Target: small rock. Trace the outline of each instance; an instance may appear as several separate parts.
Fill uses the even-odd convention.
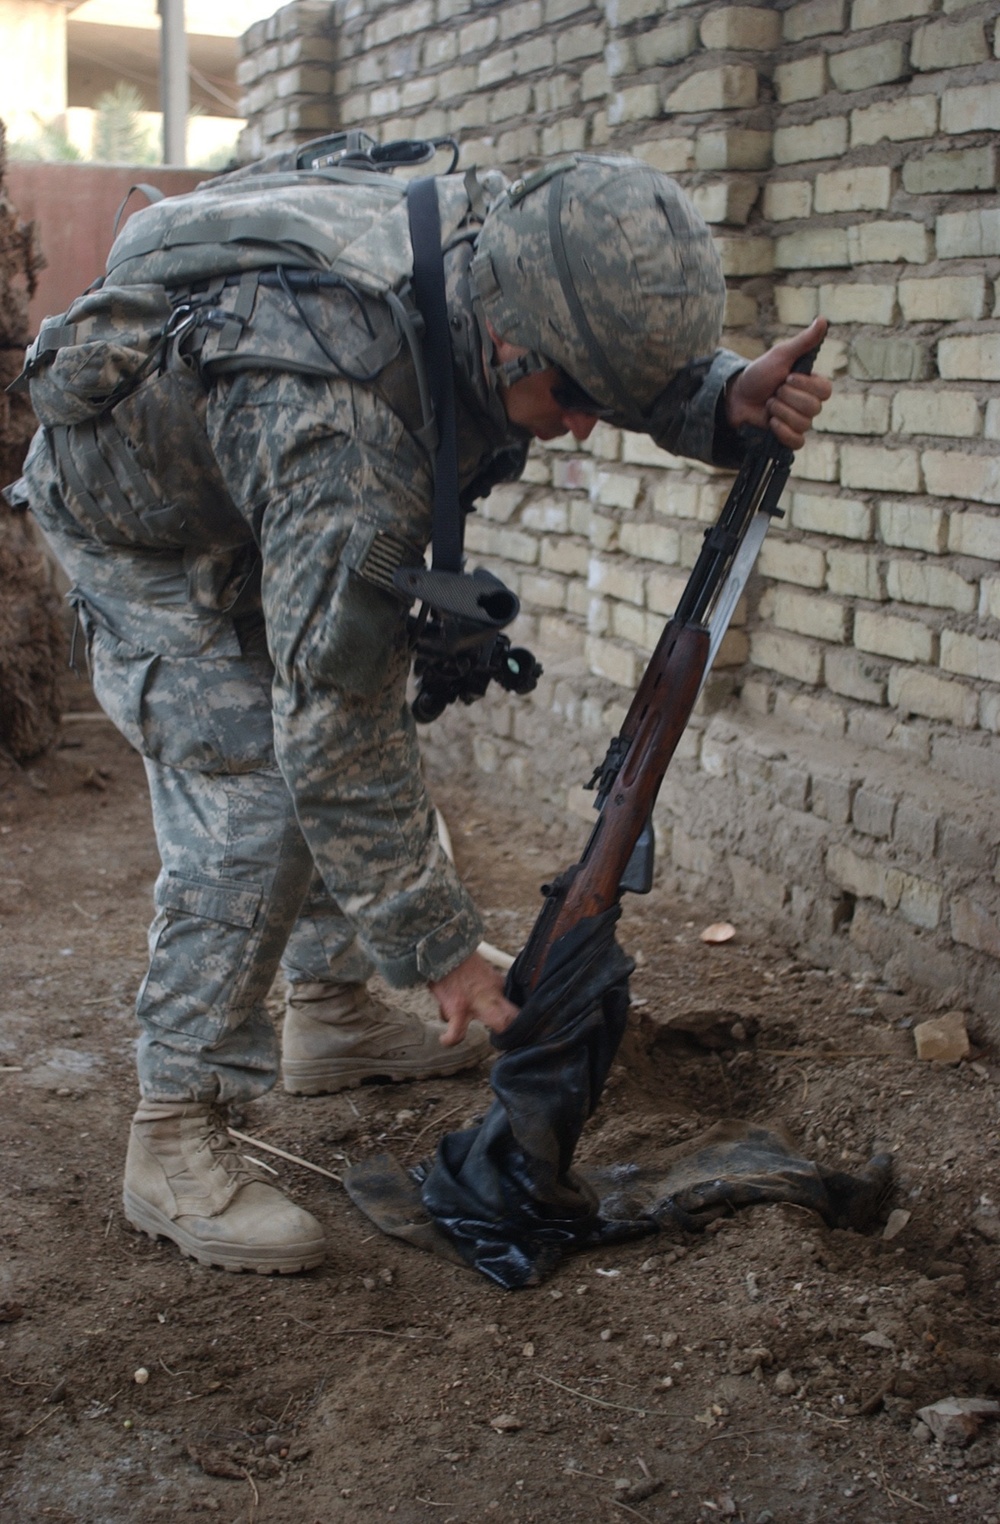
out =
[[[523,1429],[523,1423],[512,1414],[502,1414],[489,1420],[490,1427],[499,1433],[513,1433]]]
[[[798,1384],[790,1370],[786,1369],[777,1374],[774,1381],[774,1390],[779,1395],[785,1396],[793,1394],[798,1389]]]
[[[145,1385],[149,1380],[149,1372],[147,1368],[143,1367],[139,1367],[134,1373],[133,1379],[135,1384],[140,1385]]]
[[[872,1347],[889,1351],[893,1351],[895,1347],[892,1340],[878,1330],[872,1330],[860,1335],[860,1342]]]
[[[929,1426],[922,1421],[918,1420],[914,1424],[912,1431],[912,1437],[923,1443],[928,1443],[934,1438],[933,1433]]]
[[[610,1342],[613,1337],[613,1330],[610,1328],[601,1329],[600,1338],[603,1342]]]
[[[907,1226],[912,1216],[911,1212],[901,1209],[894,1209],[888,1216],[882,1235],[883,1241],[890,1241],[897,1237]]]
[[[981,1236],[991,1242],[1000,1243],[1000,1212],[994,1207],[983,1207],[976,1211],[970,1219],[971,1226]]]
[[[986,1419],[1000,1415],[1000,1402],[991,1399],[950,1397],[918,1410],[918,1417],[943,1445],[964,1447],[974,1439]]]
[[[954,1064],[967,1057],[971,1050],[964,1013],[960,1011],[951,1011],[942,1016],[917,1024],[913,1030],[917,1055],[919,1059],[948,1064]]]
[[[365,1290],[370,1292],[375,1290],[377,1284],[375,1278],[370,1276],[366,1276],[362,1278],[362,1285]]]
[[[535,1347],[534,1343],[529,1341],[525,1343],[522,1349],[523,1356],[527,1358],[532,1358],[535,1353]]]

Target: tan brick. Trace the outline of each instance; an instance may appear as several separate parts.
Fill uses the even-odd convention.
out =
[[[985,277],[979,273],[961,276],[947,276],[928,279],[900,280],[899,289],[900,304],[905,321],[944,321],[982,318],[987,314],[988,289]]]
[[[931,372],[930,345],[917,339],[905,337],[886,338],[861,335],[852,341],[849,362],[849,373],[854,379],[865,380],[916,381],[926,378]]]
[[[951,933],[956,942],[1000,960],[1000,919],[996,912],[967,896],[956,896],[951,903]]]
[[[493,45],[499,34],[499,22],[495,15],[478,19],[460,28],[459,33],[459,50],[462,58]]]
[[[513,47],[503,50],[493,51],[481,61],[477,68],[476,77],[477,89],[484,90],[501,83],[513,77],[516,71],[515,51]]]
[[[758,79],[756,70],[749,65],[733,64],[699,71],[691,75],[667,95],[666,110],[680,113],[751,107],[757,103]]]
[[[791,104],[802,100],[815,99],[826,93],[827,87],[826,54],[820,53],[779,65],[774,69],[774,82],[779,102],[783,104]]]
[[[638,477],[619,472],[598,472],[595,477],[592,492],[593,500],[605,507],[613,507],[631,510],[635,506],[642,484]]]
[[[946,549],[948,538],[948,519],[944,510],[909,501],[884,500],[878,505],[878,524],[880,536],[884,543],[895,547],[919,550],[941,555]]]
[[[730,277],[750,276],[768,274],[774,269],[775,249],[773,240],[767,237],[754,237],[742,234],[736,237],[716,236],[715,243],[720,255],[724,274]]]
[[[590,552],[586,545],[577,540],[562,538],[544,538],[541,544],[540,562],[543,569],[575,577],[585,577],[589,569]]]
[[[588,571],[588,586],[593,594],[620,599],[640,607],[644,605],[644,589],[645,575],[642,570],[616,560],[610,561],[592,555]]]
[[[819,308],[817,287],[776,286],[774,293],[778,321],[785,325],[797,327],[807,327],[818,314]]]
[[[944,899],[943,891],[940,886],[919,876],[901,872],[901,890],[899,902],[899,913],[908,923],[927,929],[935,929],[940,923]]]
[[[860,650],[904,661],[928,664],[933,663],[935,639],[934,632],[921,622],[880,612],[857,609],[854,620],[854,644]]]
[[[698,34],[696,22],[690,17],[682,17],[634,39],[634,44],[637,67],[641,69],[656,67],[677,62],[689,56],[698,47]]]
[[[819,310],[835,326],[848,323],[891,324],[895,316],[896,289],[894,284],[838,283],[821,285],[819,292]]]
[[[521,577],[519,593],[520,598],[526,603],[549,609],[563,609],[566,603],[566,583],[558,577],[547,577],[535,574],[526,574]]]
[[[983,578],[981,585],[981,592],[978,612],[981,618],[989,618],[1000,621],[1000,577]]]
[[[828,553],[828,573],[827,584],[830,591],[840,596],[863,598],[870,601],[884,601],[886,594],[878,557],[870,553],[831,549]]]
[[[632,643],[644,651],[647,655],[653,646],[647,644],[647,616],[644,611],[625,604],[614,604],[610,611],[610,624],[608,633],[617,638]]]
[[[962,498],[989,504],[1000,504],[1000,458],[942,451],[923,451],[921,458],[927,492],[935,496]]]
[[[680,551],[679,532],[667,526],[655,524],[637,524],[626,520],[620,527],[619,536],[620,549],[626,554],[672,566],[677,564]]]
[[[556,62],[561,65],[586,57],[592,57],[603,53],[606,32],[602,25],[589,24],[571,28],[559,34],[555,40]]]
[[[844,0],[808,0],[802,4],[794,5],[785,13],[783,27],[785,38],[790,41],[800,41],[815,36],[842,32],[845,23],[846,9]]]
[[[989,57],[982,19],[978,17],[959,22],[937,21],[917,29],[912,39],[910,53],[912,66],[919,71],[946,69],[983,62]]]
[[[855,434],[884,435],[889,427],[890,403],[888,397],[863,393],[839,391],[826,403],[820,416],[815,420],[814,427],[821,431]],[[821,308],[825,315],[829,315],[827,306],[821,302]]]
[[[837,886],[863,899],[876,899],[893,909],[898,903],[902,888],[902,873],[897,869],[891,868],[874,858],[861,857],[845,845],[835,844],[828,848],[825,865],[827,877]]]
[[[693,188],[691,195],[694,205],[705,221],[711,224],[745,225],[759,193],[759,182],[744,177],[724,179]]]
[[[647,601],[649,609],[656,614],[669,617],[675,610],[680,597],[686,585],[686,577],[679,572],[671,573],[656,571],[649,573],[647,581]]]
[[[814,687],[822,684],[824,655],[822,647],[797,637],[768,630],[757,630],[751,633],[749,659],[753,665],[767,669]]]
[[[890,598],[903,602],[934,607],[942,607],[965,613],[974,611],[977,601],[977,586],[946,567],[929,562],[920,562],[897,559],[889,562],[886,583]]]
[[[768,8],[724,5],[712,8],[701,22],[700,37],[706,49],[721,49],[769,51],[777,47],[781,37],[781,17]]]
[[[541,142],[543,156],[558,155],[584,150],[586,138],[586,123],[581,118],[566,118],[542,129]]]
[[[905,141],[934,136],[937,129],[937,98],[930,93],[917,96],[905,96],[891,102],[881,102],[852,111],[850,121],[852,147],[872,144],[884,139],[892,141]]]
[[[997,180],[997,150],[992,144],[973,148],[931,152],[920,158],[907,158],[902,169],[903,184],[906,191],[913,195],[948,193],[966,190],[993,189]]]
[[[822,213],[855,210],[882,210],[888,207],[892,191],[892,170],[887,166],[860,166],[854,168],[818,174],[816,182],[815,210]]]
[[[819,228],[779,236],[775,241],[775,267],[779,269],[800,269],[817,268],[824,269],[847,266],[851,263],[848,251],[848,229]]]
[[[949,526],[948,548],[952,553],[971,556],[981,559],[1000,561],[1000,516],[967,511],[953,514],[950,519]]]
[[[824,671],[825,683],[832,693],[868,704],[883,706],[886,700],[886,684],[884,664],[855,651],[841,648],[832,648],[826,652]]]
[[[941,632],[940,666],[943,670],[967,677],[995,682],[1000,671],[1000,642],[946,629]]]
[[[524,33],[537,31],[542,24],[543,11],[539,0],[522,0],[522,3],[506,3],[500,10],[499,15],[501,40],[506,41]]]
[[[915,715],[932,720],[947,721],[966,728],[976,727],[978,711],[978,696],[975,691],[960,683],[924,671],[896,667],[891,669],[889,676],[888,696],[889,704],[906,716]]]
[[[1000,94],[995,81],[988,84],[968,86],[944,91],[941,106],[941,131],[953,135],[977,131],[995,131],[1000,129]]]
[[[807,180],[769,182],[764,186],[763,211],[765,218],[776,221],[805,218],[811,214],[813,187]]]
[[[773,154],[775,164],[793,164],[838,157],[846,151],[848,137],[848,122],[846,117],[840,116],[824,117],[814,123],[778,128],[774,131]]]
[[[636,685],[639,668],[635,652],[599,637],[588,636],[585,649],[589,670],[596,676],[604,677],[626,689],[633,689]]]
[[[613,95],[608,105],[608,120],[611,125],[615,126],[634,121],[643,121],[657,118],[660,114],[659,86],[652,84],[642,84],[625,89]]]
[[[633,150],[636,156],[653,167],[667,174],[675,174],[689,170],[694,166],[695,143],[693,139],[686,137],[673,137],[637,143]]]
[[[853,0],[850,15],[851,30],[860,30],[914,17],[925,16],[933,11],[936,0]]]
[[[905,45],[901,39],[890,38],[879,43],[832,54],[829,59],[830,75],[837,89],[848,92],[866,89],[901,78],[907,70]]]
[[[805,443],[796,453],[792,471],[792,479],[822,482],[835,482],[838,478],[838,447],[833,441],[816,438],[814,434],[809,434]]]
[[[826,557],[823,551],[806,543],[789,540],[772,532],[764,541],[757,564],[759,572],[763,576],[809,588],[820,588],[824,585],[826,574]]]
[[[1000,380],[1000,334],[977,334],[947,338],[940,341],[937,350],[939,372],[943,379]]]
[[[524,159],[536,156],[539,150],[540,136],[538,128],[532,125],[525,125],[512,131],[502,134],[497,141],[497,148],[501,163],[517,165]]]
[[[724,327],[740,327],[756,322],[760,315],[760,306],[757,300],[741,289],[729,288],[726,294],[724,314]]]
[[[899,433],[941,435],[955,437],[973,437],[979,433],[981,421],[979,404],[975,396],[968,392],[932,392],[922,390],[898,392],[892,400],[892,430]]]
[[[883,491],[919,491],[921,486],[919,457],[915,450],[846,445],[841,449],[841,483],[847,487],[857,487]]]
[[[579,97],[579,83],[572,74],[558,74],[547,78],[541,79],[533,82],[534,101],[534,111],[545,114],[570,109],[577,105]]]
[[[987,402],[984,432],[987,438],[995,440],[1000,439],[1000,398],[994,398]]]
[[[935,234],[939,258],[952,258],[1000,255],[1000,210],[989,208],[981,208],[967,212],[945,213],[936,219]]]
[[[761,599],[760,619],[773,623],[779,628],[834,644],[843,644],[849,636],[849,614],[846,606],[826,597],[799,591],[783,584],[767,590]]]
[[[583,101],[600,99],[606,96],[610,89],[610,77],[603,61],[590,66],[584,70],[581,76],[581,97]]]
[[[715,518],[711,511],[702,507],[700,490],[696,484],[666,480],[661,480],[655,484],[653,492],[654,510],[666,517],[688,519],[702,519]]]
[[[503,528],[495,531],[495,554],[516,562],[531,565],[538,561],[539,551],[539,541],[533,536],[515,529]]]
[[[697,168],[705,170],[756,170],[770,167],[772,160],[773,134],[769,131],[733,127],[728,129],[700,131],[695,141],[695,160]]]
[[[920,222],[909,220],[867,222],[848,229],[848,247],[851,264],[910,262],[908,263],[926,263],[933,255],[933,242],[931,234]]]

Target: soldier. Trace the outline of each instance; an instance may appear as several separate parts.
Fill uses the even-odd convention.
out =
[[[97,330],[80,322],[43,335],[27,369],[41,422],[25,471],[32,507],[71,579],[98,701],[145,760],[160,858],[147,973],[138,995],[140,1103],[132,1124],[123,1191],[128,1221],[203,1262],[231,1269],[290,1272],[318,1265],[325,1251],[320,1223],[245,1168],[225,1130],[225,1106],[263,1094],[277,1079],[279,1047],[263,1003],[280,964],[289,988],[283,1035],[283,1083],[294,1094],[326,1094],[367,1079],[442,1076],[476,1063],[514,1014],[496,972],[477,954],[481,919],[438,842],[407,702],[407,602],[367,577],[358,534],[384,533],[418,564],[430,537],[433,465],[422,423],[419,368],[401,335],[400,302],[361,278],[317,280],[300,223],[285,216],[289,180],[241,173],[228,178],[273,242],[269,257],[203,230],[216,184],[133,216],[110,254],[104,313],[147,310],[157,343],[131,372],[121,358],[133,338],[84,353]],[[462,504],[522,470],[531,438],[589,437],[599,418],[648,434],[671,451],[729,467],[740,462],[740,424],[769,425],[784,444],[797,449],[831,388],[824,378],[792,374],[793,363],[822,338],[822,321],[751,363],[719,348],[725,285],[707,227],[675,183],[635,160],[579,156],[517,182],[480,208],[480,188],[452,177],[469,201],[448,230],[445,265]],[[393,987],[427,984],[446,1024],[437,1031],[372,999],[365,985],[376,970]],[[348,175],[321,183],[333,229],[358,194]],[[398,227],[392,248],[367,243],[375,261],[401,257]],[[206,239],[203,279],[192,253]]]

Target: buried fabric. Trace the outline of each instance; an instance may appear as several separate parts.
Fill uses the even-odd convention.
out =
[[[725,1121],[701,1137],[666,1151],[654,1168],[619,1165],[599,1170],[572,1170],[572,1158],[584,1125],[596,1106],[625,1028],[631,963],[613,939],[618,907],[581,923],[554,945],[536,990],[525,1000],[513,1025],[493,1042],[501,1051],[490,1077],[496,1100],[480,1125],[442,1137],[433,1163],[409,1172],[385,1154],[351,1167],[343,1180],[352,1201],[385,1232],[469,1265],[508,1290],[538,1282],[570,1251],[674,1229],[698,1230],[722,1213],[759,1202],[787,1201],[816,1210],[830,1226],[862,1229],[876,1217],[890,1189],[891,1160],[878,1154],[858,1176],[825,1171],[800,1155],[785,1130]],[[508,977],[507,996],[518,1002],[518,963]]]

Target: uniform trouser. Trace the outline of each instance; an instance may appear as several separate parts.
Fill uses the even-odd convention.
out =
[[[242,517],[234,553],[183,549],[183,504],[100,519],[101,502],[72,495],[43,433],[37,435],[26,465],[34,510],[70,578],[85,627],[95,695],[146,763],[163,868],[157,881],[149,974],[138,996],[140,1081],[147,1098],[248,1099],[274,1083],[277,1049],[263,1002],[283,955],[293,980],[356,982],[374,967],[397,987],[440,979],[471,953],[483,932],[475,908],[438,844],[405,692],[408,666],[404,604],[357,576],[347,551],[359,526],[390,530],[408,543],[423,544],[429,509],[425,459],[394,414],[364,389],[292,375],[240,376],[216,385],[208,400],[208,438]],[[252,562],[261,578],[260,597],[236,584]]]

